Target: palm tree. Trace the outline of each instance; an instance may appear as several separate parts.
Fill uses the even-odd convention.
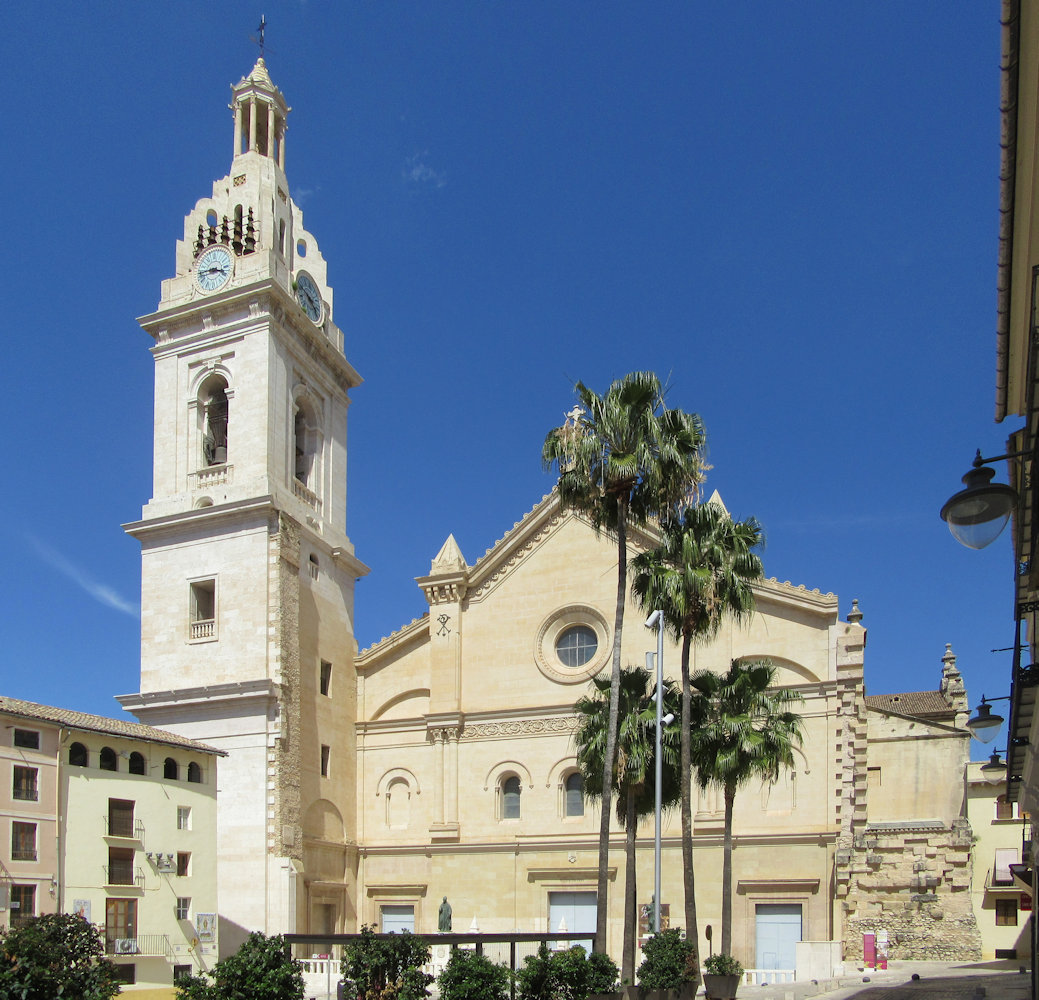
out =
[[[689,668],[691,645],[713,639],[725,617],[739,621],[753,610],[754,602],[751,583],[763,576],[761,559],[754,551],[764,542],[761,527],[753,518],[734,523],[719,500],[687,508],[679,520],[662,523],[660,543],[655,549],[640,553],[633,561],[633,593],[645,610],[662,609],[667,629],[681,639],[681,807],[685,923],[688,941],[692,944],[697,980],[699,976],[698,932],[693,861],[691,792],[692,774],[691,751],[692,692]]]
[[[724,797],[724,837],[722,883],[722,953],[731,955],[732,837],[733,804],[737,790],[754,776],[773,784],[784,767],[792,767],[803,737],[802,719],[791,707],[804,700],[798,692],[774,688],[776,669],[769,661],[742,663],[734,661],[725,676],[706,671],[698,671],[691,680],[699,695],[694,706],[692,756],[701,789],[714,784],[722,786]]]
[[[654,678],[644,667],[622,668],[618,709],[619,729],[616,740],[617,751],[613,786],[616,796],[616,815],[625,832],[625,885],[624,930],[621,970],[622,980],[633,982],[637,916],[636,867],[636,835],[639,820],[655,811],[655,739],[656,711]],[[605,754],[610,713],[610,678],[598,677],[592,679],[593,691],[574,705],[580,722],[574,736],[578,761],[584,777],[584,795],[591,800],[602,800],[602,761]],[[662,808],[672,807],[680,798],[676,745],[679,741],[676,722],[662,729]],[[677,711],[678,694],[672,681],[665,680],[663,691],[664,715]],[[603,812],[609,813],[609,805],[603,805]]]
[[[545,468],[559,468],[558,490],[563,507],[583,511],[596,529],[615,533],[618,550],[618,573],[609,710],[610,719],[603,756],[603,800],[611,801],[621,664],[621,642],[627,586],[627,532],[629,524],[642,525],[652,516],[667,515],[696,494],[703,472],[704,431],[699,416],[665,406],[661,384],[653,373],[635,372],[613,382],[601,397],[579,381],[575,387],[580,403],[569,415],[565,424],[548,432],[541,453]],[[595,948],[606,951],[608,858],[610,823],[609,809],[602,809],[600,819]]]

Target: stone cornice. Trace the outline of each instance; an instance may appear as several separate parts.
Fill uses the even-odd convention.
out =
[[[355,668],[360,671],[371,669],[378,661],[414,641],[429,640],[428,613],[407,624],[360,652],[355,660]]]
[[[249,283],[232,287],[221,293],[168,306],[138,318],[139,325],[157,341],[151,352],[158,358],[168,351],[179,351],[198,340],[243,336],[268,321],[294,334],[306,351],[325,365],[344,392],[362,383],[363,379],[331,341],[300,312],[289,292],[270,276]]]
[[[257,702],[265,704],[280,699],[280,686],[270,679],[262,678],[256,680],[136,693],[116,696],[116,700],[127,710],[135,713],[159,709],[182,709],[187,706],[197,706],[229,701],[241,702]]]
[[[480,840],[442,845],[426,843],[397,844],[383,843],[359,846],[358,852],[361,857],[382,857],[449,854],[514,854],[545,850],[597,852],[598,848],[598,833],[587,832],[573,835],[519,835],[509,840]],[[739,834],[734,837],[734,844],[743,847],[758,847],[804,845],[825,847],[836,843],[838,834],[836,829],[813,832],[758,834]],[[722,832],[698,833],[694,826],[694,843],[699,847],[720,847],[724,839]],[[662,848],[669,850],[680,850],[682,837],[676,833],[662,836]],[[623,850],[624,831],[610,830],[610,849]],[[828,870],[828,863],[821,860],[820,865]]]
[[[270,494],[260,497],[180,511],[175,513],[122,524],[123,531],[132,536],[139,539],[148,535],[163,532],[167,530],[180,530],[185,524],[207,522],[236,518],[251,514],[266,515],[281,512]]]

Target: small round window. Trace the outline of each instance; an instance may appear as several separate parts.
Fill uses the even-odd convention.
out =
[[[556,641],[556,653],[564,666],[572,669],[581,667],[588,663],[595,655],[598,645],[597,635],[593,629],[585,625],[574,625],[561,632]]]

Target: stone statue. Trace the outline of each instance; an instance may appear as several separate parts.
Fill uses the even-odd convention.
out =
[[[438,928],[439,932],[450,932],[452,928],[452,908],[445,895],[438,911]]]

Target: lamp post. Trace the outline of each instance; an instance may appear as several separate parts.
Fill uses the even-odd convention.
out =
[[[655,815],[654,860],[653,934],[658,933],[660,929],[661,865],[661,831],[662,761],[663,689],[663,650],[664,624],[662,611],[654,610],[644,625],[648,628],[655,628],[657,632],[657,650],[655,655],[656,683],[655,772]],[[646,653],[647,665],[652,670],[651,662],[654,658],[654,653]]]

